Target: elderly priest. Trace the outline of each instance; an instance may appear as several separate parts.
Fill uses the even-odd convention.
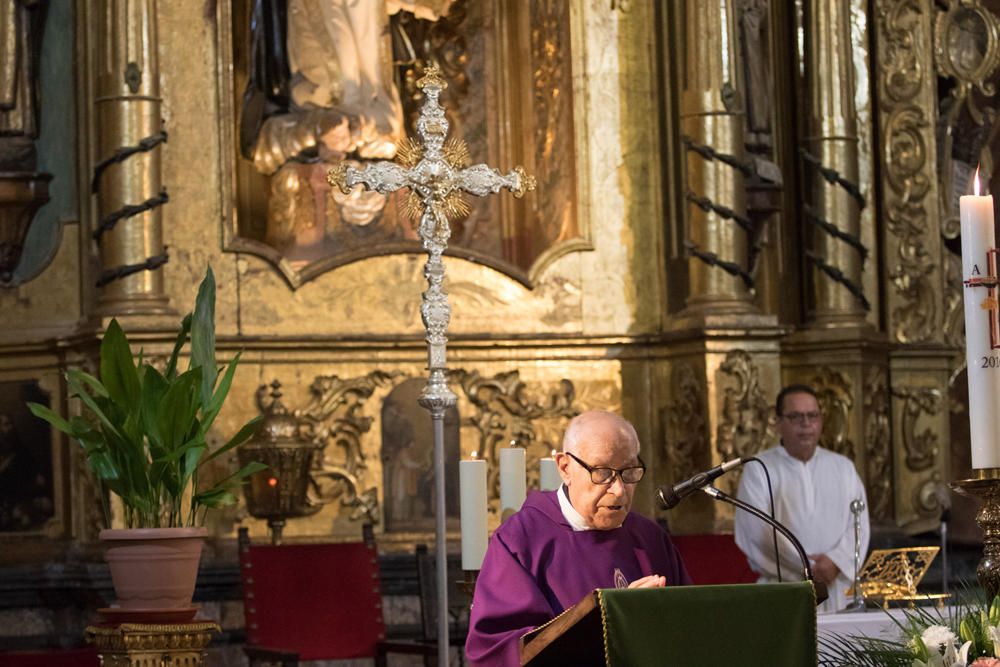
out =
[[[563,451],[555,456],[564,485],[557,491],[531,493],[519,512],[510,517],[493,535],[475,588],[466,652],[473,665],[519,665],[519,638],[576,603],[594,588],[638,588],[690,583],[690,579],[668,535],[654,522],[630,511],[634,490],[646,470],[639,456],[639,441],[632,424],[613,413],[590,410],[572,419],[564,435]]]

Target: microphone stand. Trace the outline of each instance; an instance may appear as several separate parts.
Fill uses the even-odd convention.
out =
[[[853,515],[854,529],[854,562],[853,600],[840,612],[851,612],[861,610],[865,610],[866,608],[860,585],[860,571],[861,565],[860,561],[861,555],[860,551],[861,531],[861,513],[865,508],[865,503],[861,498],[857,498],[850,503],[849,508]]]
[[[827,587],[814,579],[808,556],[800,542],[791,531],[779,522],[760,510],[736,498],[730,496],[714,486],[708,485],[700,489],[713,498],[728,503],[757,517],[776,529],[793,544],[802,562],[804,579],[813,583],[816,593],[817,605],[826,600],[828,596]],[[780,559],[780,554],[776,554],[776,558]]]

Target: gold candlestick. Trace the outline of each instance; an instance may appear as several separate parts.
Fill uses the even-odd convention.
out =
[[[974,470],[974,478],[951,482],[951,488],[962,495],[981,499],[983,503],[976,517],[976,521],[983,531],[983,555],[977,568],[977,579],[987,593],[989,600],[1000,594],[1000,468]]]

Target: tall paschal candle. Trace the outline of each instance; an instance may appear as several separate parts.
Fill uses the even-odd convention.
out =
[[[1000,468],[1000,359],[1000,350],[992,348],[991,327],[995,326],[996,304],[995,290],[976,283],[990,278],[988,254],[995,246],[993,196],[980,196],[978,169],[974,181],[974,194],[960,197],[960,210],[964,295],[964,303],[969,399],[970,433],[973,469]]]

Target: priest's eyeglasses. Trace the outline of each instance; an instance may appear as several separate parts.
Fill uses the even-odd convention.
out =
[[[636,484],[643,478],[646,466],[638,456],[639,466],[635,466],[618,469],[607,467],[594,467],[589,465],[571,453],[567,452],[568,455],[590,473],[591,481],[595,484],[604,485],[608,485],[612,484],[616,475],[620,477],[623,483],[628,484]]]
[[[783,418],[797,425],[803,425],[808,422],[815,423],[821,421],[823,415],[819,412],[793,412],[782,415]]]

